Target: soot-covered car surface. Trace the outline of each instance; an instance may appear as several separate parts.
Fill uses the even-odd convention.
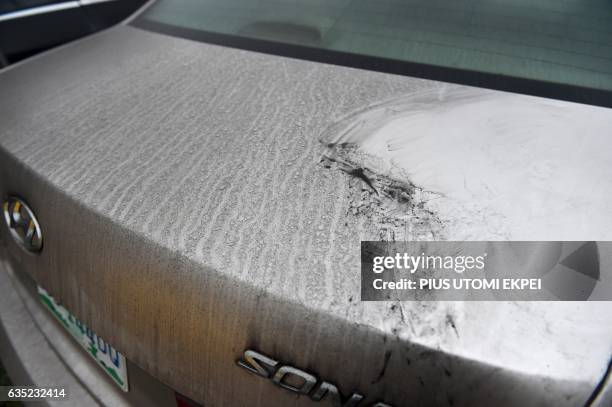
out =
[[[74,387],[73,403],[170,405],[195,402],[208,406],[383,406],[442,405],[550,406],[605,405],[610,396],[608,373],[612,346],[612,309],[609,302],[519,301],[360,301],[360,241],[398,240],[612,241],[610,201],[612,194],[612,113],[604,84],[598,89],[577,74],[559,90],[574,89],[567,97],[555,97],[554,86],[543,85],[540,96],[512,92],[486,89],[399,74],[397,66],[367,70],[368,58],[322,62],[312,47],[332,25],[284,16],[284,24],[271,24],[272,14],[262,15],[265,24],[241,23],[237,41],[222,45],[223,33],[198,34],[185,15],[201,7],[188,1],[181,8],[163,0],[134,20],[6,69],[0,75],[0,186],[8,227],[2,226],[2,358],[24,382],[42,384],[45,361],[56,361],[55,381]],[[598,242],[601,286],[611,286],[612,245]],[[39,299],[86,349],[71,348],[40,304]],[[291,39],[277,47],[296,55],[274,55],[271,44],[279,31]],[[171,17],[187,23],[168,29]],[[44,343],[32,357],[31,342]],[[337,51],[320,48],[325,59]]]

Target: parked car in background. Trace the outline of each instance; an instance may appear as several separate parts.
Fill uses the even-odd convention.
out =
[[[12,63],[50,48],[101,30],[117,23],[124,19],[145,3],[145,0],[2,0],[0,4],[0,67]]]

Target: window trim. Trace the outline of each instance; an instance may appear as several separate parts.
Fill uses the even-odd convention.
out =
[[[216,45],[311,61],[405,76],[452,83],[509,92],[612,108],[612,91],[580,86],[549,82],[498,74],[446,67],[429,64],[397,60],[292,44],[211,32],[150,21],[140,16],[128,24],[138,28],[168,35]]]

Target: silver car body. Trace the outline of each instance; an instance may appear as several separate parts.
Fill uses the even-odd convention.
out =
[[[612,309],[607,302],[360,302],[359,241],[387,238],[380,214],[351,211],[362,187],[346,173],[320,165],[329,148],[323,141],[334,126],[376,106],[417,94],[435,95],[448,91],[449,85],[439,82],[331,65],[201,43],[121,25],[3,70],[0,74],[0,194],[22,196],[37,215],[46,240],[41,255],[27,255],[2,227],[2,302],[20,292],[26,321],[37,320],[36,306],[27,307],[37,283],[125,355],[130,363],[131,392],[148,394],[157,385],[162,395],[148,402],[171,402],[173,389],[206,406],[303,406],[330,403],[299,396],[236,365],[248,348],[335,384],[345,396],[357,391],[366,397],[360,406],[384,402],[392,406],[423,405],[572,406],[605,402],[605,378],[612,352]],[[436,211],[423,225],[395,230],[396,238],[448,239],[458,235]],[[560,110],[580,123],[582,113],[598,118],[599,130],[611,129],[611,109],[554,101]],[[6,322],[16,314],[3,306],[0,314],[3,336],[2,358],[22,345],[14,331],[26,325]],[[115,393],[116,399],[92,398],[103,404],[142,402],[123,394],[94,388],[104,384],[105,380],[77,380],[88,395]],[[609,218],[591,218],[582,237],[593,240],[610,240]],[[60,375],[87,376],[74,359]],[[559,234],[540,225],[538,239],[560,240]],[[601,261],[610,267],[612,248],[603,245]],[[502,93],[452,86],[484,96]],[[501,238],[493,233],[478,236],[482,240]],[[452,176],[452,169],[439,167],[440,174]],[[41,339],[53,334],[38,329]],[[48,339],[51,349],[59,340]]]

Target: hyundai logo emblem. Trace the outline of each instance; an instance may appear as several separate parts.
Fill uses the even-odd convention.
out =
[[[6,223],[11,234],[14,239],[22,248],[31,253],[36,253],[41,252],[43,240],[41,228],[31,208],[22,200],[16,197],[10,197],[3,202],[3,210]]]

